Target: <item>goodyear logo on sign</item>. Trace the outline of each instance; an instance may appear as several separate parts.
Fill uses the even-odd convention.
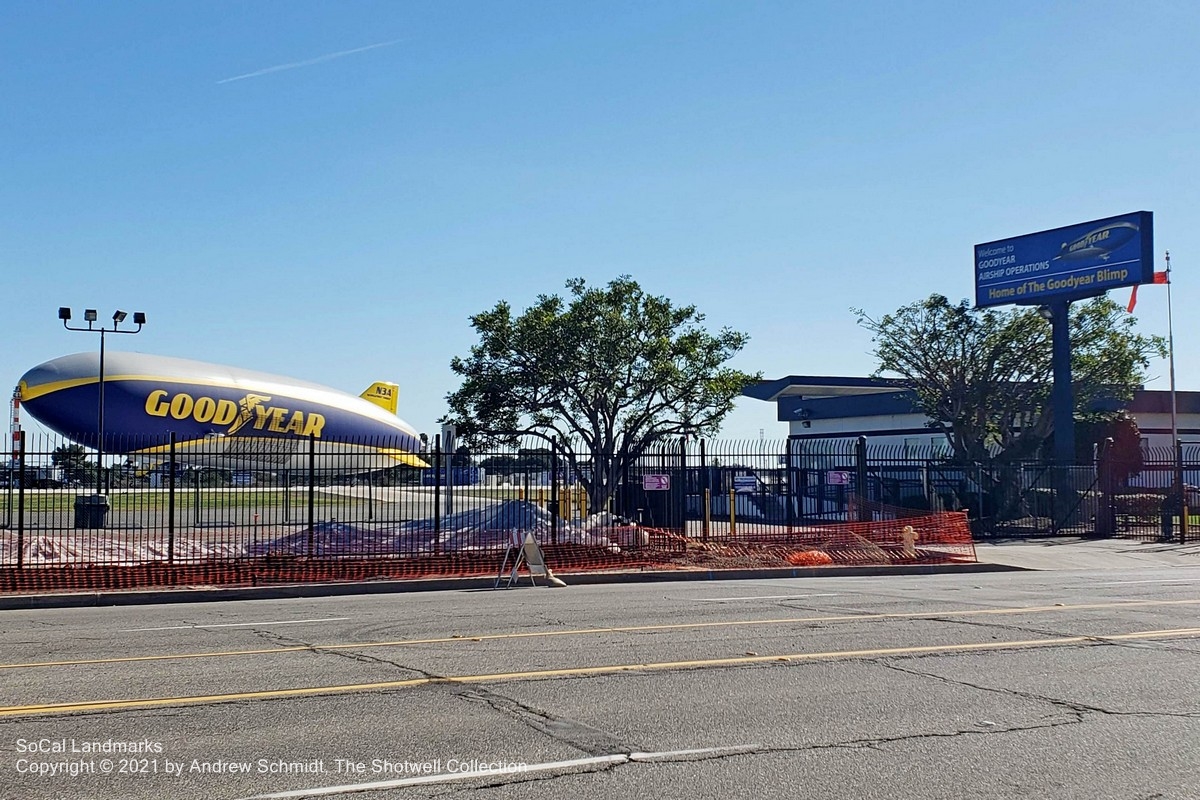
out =
[[[273,397],[259,394],[247,394],[238,401],[201,396],[195,398],[184,391],[171,395],[167,390],[160,389],[150,392],[145,403],[146,414],[158,417],[169,417],[179,420],[190,419],[200,423],[210,423],[215,426],[228,426],[225,434],[231,436],[248,425],[255,430],[283,434],[320,438],[326,419],[322,414],[266,405]]]

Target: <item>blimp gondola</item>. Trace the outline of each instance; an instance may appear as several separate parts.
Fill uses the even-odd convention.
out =
[[[144,463],[165,461],[173,450],[179,462],[200,466],[288,470],[317,469],[342,473],[361,473],[403,465],[425,467],[419,433],[396,415],[398,388],[394,383],[376,382],[358,397],[327,386],[272,374],[171,357],[111,351],[105,357],[102,404],[99,358],[96,353],[80,353],[57,358],[32,368],[22,376],[17,388],[21,406],[46,427],[84,446],[126,456]],[[102,431],[97,410],[103,406]]]

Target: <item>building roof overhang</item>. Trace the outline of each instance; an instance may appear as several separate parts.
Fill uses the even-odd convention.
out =
[[[834,397],[894,392],[910,388],[909,383],[903,379],[863,377],[813,376],[794,376],[758,382],[743,389],[742,395],[769,402],[776,401],[785,396],[820,397]]]

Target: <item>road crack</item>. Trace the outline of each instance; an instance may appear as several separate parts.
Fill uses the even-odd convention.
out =
[[[469,702],[484,703],[497,712],[510,716],[538,732],[592,756],[620,754],[629,754],[634,749],[610,734],[577,720],[547,711],[479,686],[457,692],[458,696]]]
[[[413,666],[351,650],[331,650],[291,637],[265,630],[253,629],[254,633],[263,639],[277,645],[306,647],[315,654],[339,656],[359,662],[388,666],[409,673],[414,673],[428,679],[432,686],[448,689],[450,693],[469,702],[485,704],[493,710],[514,718],[536,731],[554,740],[593,756],[617,753],[628,753],[633,749],[603,731],[576,720],[549,712],[479,686],[467,687],[450,683],[446,676]]]
[[[1004,687],[988,686],[919,670],[909,669],[885,659],[878,659],[875,663],[884,668],[919,677],[929,678],[953,685],[1045,703],[1064,709],[1071,713],[1080,715],[1080,722],[1086,714],[1097,714],[1121,717],[1161,717],[1191,719],[1200,719],[1200,712],[1138,711],[1121,711],[1021,690]]]

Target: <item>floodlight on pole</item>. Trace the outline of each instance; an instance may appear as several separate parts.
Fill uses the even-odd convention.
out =
[[[95,325],[98,317],[96,309],[85,309],[84,320],[88,323],[87,327],[69,325],[72,315],[70,307],[59,307],[58,316],[67,330],[98,333],[100,337],[98,382],[97,437],[96,447],[97,451],[97,495],[103,495],[103,467],[105,427],[104,422],[105,358],[105,333],[126,334],[138,334],[147,320],[144,312],[134,312],[134,321],[137,329],[121,329],[120,325],[124,322],[127,316],[126,312],[118,310],[113,314],[113,324],[111,328]]]

